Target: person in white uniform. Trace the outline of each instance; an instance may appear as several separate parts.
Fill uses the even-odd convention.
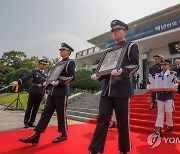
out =
[[[161,129],[163,128],[164,122],[164,114],[166,114],[166,122],[167,128],[166,126],[165,132],[171,132],[173,128],[173,117],[172,112],[175,108],[174,107],[174,92],[172,91],[159,91],[161,92],[157,92],[157,106],[158,110],[157,117],[155,125],[156,128],[157,126],[157,131],[156,133],[157,137],[162,137],[162,134]],[[168,75],[174,74],[174,72],[170,71],[170,62],[169,60],[165,60],[162,64],[162,71],[159,75],[163,76]],[[177,80],[176,76],[173,80],[173,81],[176,86]]]

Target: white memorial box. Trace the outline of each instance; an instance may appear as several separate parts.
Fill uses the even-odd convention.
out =
[[[163,76],[157,75],[154,77],[151,75],[149,75],[148,80],[149,80],[149,84],[147,85],[147,89],[151,91],[177,91],[177,88],[178,84],[176,83],[176,79],[177,80],[175,75],[171,74],[172,75],[165,75]]]

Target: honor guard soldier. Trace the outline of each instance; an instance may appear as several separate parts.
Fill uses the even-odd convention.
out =
[[[111,21],[111,31],[114,38],[116,42],[117,46],[124,46],[128,45],[120,70],[112,70],[111,74],[98,77],[94,73],[91,77],[92,80],[100,80],[105,79],[100,99],[99,109],[99,113],[97,121],[97,125],[89,147],[89,154],[94,154],[103,153],[104,149],[105,142],[110,121],[113,109],[115,110],[116,117],[118,130],[118,137],[119,135],[118,142],[119,142],[118,146],[120,153],[126,154],[127,152],[131,150],[131,146],[129,124],[129,105],[130,97],[134,95],[132,84],[130,78],[130,74],[137,71],[139,62],[139,52],[138,45],[132,42],[130,43],[126,42],[125,37],[126,33],[128,29],[128,25],[123,22],[118,20]]]
[[[156,74],[161,72],[162,71],[162,67],[161,64],[164,58],[163,56],[159,55],[155,55],[153,56],[154,60],[154,65],[151,67],[149,71],[152,76],[155,76]],[[153,92],[152,90],[151,95],[151,101],[150,99],[151,104],[149,110],[150,110],[154,109],[156,100],[156,92]]]
[[[60,76],[66,77],[70,77],[71,78],[65,81],[59,78],[55,81],[51,81],[53,82],[48,86],[50,90],[45,107],[43,111],[40,119],[36,127],[34,128],[35,132],[33,135],[27,138],[24,138],[18,139],[22,142],[26,143],[30,143],[34,145],[37,145],[39,141],[41,133],[45,132],[45,131],[52,116],[55,110],[56,110],[57,114],[58,128],[58,132],[60,133],[58,137],[51,142],[55,143],[60,142],[66,140],[67,140],[67,121],[66,114],[67,100],[70,93],[69,83],[75,78],[75,63],[73,60],[69,59],[70,54],[74,51],[68,44],[62,42],[61,46],[63,46],[59,49],[60,51],[60,55],[62,58],[60,62],[66,62],[66,64],[61,73]],[[44,85],[48,85],[45,82]]]
[[[166,122],[167,128],[166,126],[165,132],[171,132],[173,128],[173,118],[172,111],[175,109],[174,104],[174,92],[172,91],[160,91],[158,92],[157,93],[157,106],[158,110],[156,122],[155,127],[157,128],[157,132],[156,133],[157,137],[161,137],[162,135],[161,129],[163,128],[164,124],[164,114],[166,114]],[[170,62],[169,60],[165,60],[162,64],[162,72],[158,75],[162,76],[166,75],[167,76],[175,73],[171,71],[170,70]],[[176,86],[177,82],[177,80],[176,76],[173,80],[173,82]]]
[[[47,73],[44,71],[47,64],[47,60],[45,59],[41,59],[40,61],[39,59],[39,64],[37,69],[32,70],[32,72],[27,75],[26,75],[18,80],[11,83],[12,86],[16,86],[18,84],[23,84],[23,83],[31,78],[33,79],[32,82],[32,84],[28,91],[29,95],[27,105],[27,107],[24,118],[24,128],[33,127],[35,127],[34,123],[39,107],[44,95],[46,90],[43,84],[46,81],[47,77]]]

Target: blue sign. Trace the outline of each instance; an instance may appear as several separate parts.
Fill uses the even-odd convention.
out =
[[[138,39],[143,38],[154,35],[160,33],[171,30],[177,28],[179,28],[180,26],[180,17],[173,19],[167,22],[164,22],[160,24],[156,25],[153,26],[142,30],[137,32],[131,33],[126,35],[126,40],[129,41],[133,41]],[[114,46],[117,43],[113,40],[106,42],[106,46],[107,48],[110,47]]]

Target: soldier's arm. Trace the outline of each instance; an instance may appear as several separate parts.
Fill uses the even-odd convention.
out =
[[[34,76],[35,72],[35,70],[31,70],[33,71],[28,74],[24,76],[17,81],[19,83],[17,84],[22,84]]]
[[[137,44],[133,44],[131,47],[130,54],[129,52],[130,65],[123,67],[122,68],[122,74],[129,76],[129,75],[133,74],[138,70],[139,66],[139,49]]]

